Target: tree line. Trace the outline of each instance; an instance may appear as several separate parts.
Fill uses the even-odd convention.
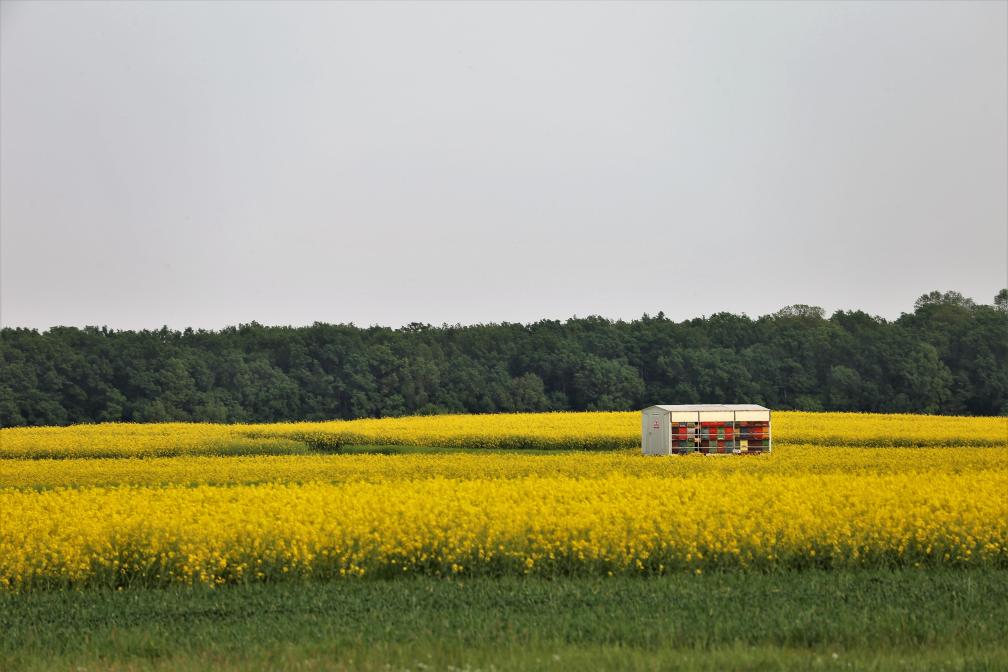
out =
[[[0,424],[5,427],[115,421],[184,421],[253,422],[394,416],[416,414],[573,410],[631,410],[655,403],[757,403],[781,409],[1008,415],[1008,290],[1001,290],[992,305],[977,304],[957,292],[932,292],[919,298],[912,312],[891,321],[859,311],[837,311],[828,317],[816,306],[795,305],[758,319],[724,312],[676,323],[661,313],[629,321],[590,317],[527,324],[443,325],[411,324],[398,329],[319,323],[304,327],[274,327],[251,323],[219,330],[112,330],[103,328],[0,329]]]

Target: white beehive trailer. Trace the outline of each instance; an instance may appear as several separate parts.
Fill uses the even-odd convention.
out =
[[[647,455],[664,455],[693,453],[718,454],[766,453],[771,452],[770,410],[762,406],[747,404],[697,404],[693,405],[659,405],[648,407],[642,411],[642,454]]]

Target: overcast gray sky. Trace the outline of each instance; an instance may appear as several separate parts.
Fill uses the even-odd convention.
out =
[[[896,316],[928,289],[955,289],[988,304],[1008,277],[1008,3],[518,4],[468,3],[351,4],[3,2],[0,14],[0,320],[5,326],[106,325],[117,328],[216,327],[254,320],[268,324],[529,321],[591,314],[627,318],[660,311],[679,319],[725,310],[760,315],[797,302]]]

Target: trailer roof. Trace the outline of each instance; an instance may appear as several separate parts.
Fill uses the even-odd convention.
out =
[[[647,408],[656,408],[671,412],[689,412],[712,411],[740,411],[744,410],[761,411],[769,411],[770,409],[759,405],[749,404],[689,404],[685,405],[655,405]]]

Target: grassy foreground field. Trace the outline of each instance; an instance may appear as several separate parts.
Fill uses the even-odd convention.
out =
[[[725,573],[647,578],[572,579],[500,578],[457,581],[427,578],[331,583],[260,584],[217,589],[51,592],[0,596],[0,668],[7,670],[181,669],[428,670],[579,670],[600,668],[634,670],[814,669],[835,670],[1000,670],[1008,666],[1008,574],[1002,571],[899,570],[846,572]]]
[[[497,416],[454,416],[285,425],[122,425],[0,430],[0,670],[41,669],[670,669],[1008,669],[1008,419],[776,413],[772,455],[651,458],[639,456],[637,414],[592,413]]]

